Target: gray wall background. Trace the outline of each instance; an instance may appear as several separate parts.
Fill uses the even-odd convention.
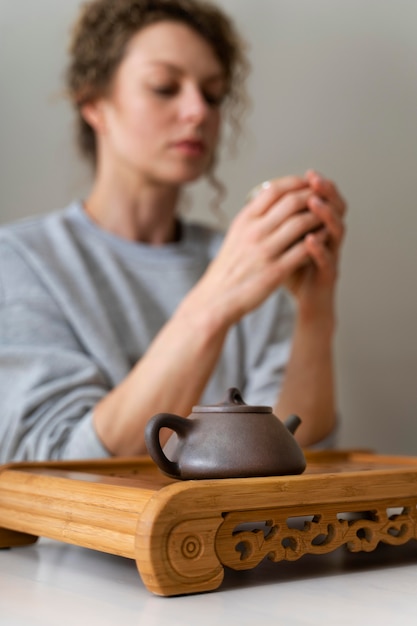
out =
[[[264,179],[289,173],[301,173],[311,166],[335,179],[349,203],[348,232],[344,249],[338,295],[339,319],[336,348],[338,392],[341,421],[340,445],[344,447],[369,447],[379,452],[417,454],[417,299],[416,295],[417,235],[416,174],[417,166],[417,2],[409,0],[222,0],[221,5],[232,14],[250,45],[252,107],[236,159],[225,154],[218,172],[229,188],[225,209],[230,218],[239,210],[249,188]],[[71,111],[63,95],[62,75],[70,26],[81,0],[0,0],[0,223],[62,207],[88,190],[90,173],[73,148]],[[194,204],[192,215],[209,222],[214,221],[207,207],[211,195],[204,183],[192,189]]]

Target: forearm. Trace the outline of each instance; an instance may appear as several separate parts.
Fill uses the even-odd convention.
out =
[[[94,423],[99,438],[111,453],[117,455],[134,455],[146,452],[144,433],[146,424],[153,415],[160,412],[168,412],[186,416],[191,412],[192,406],[198,402],[218,360],[227,331],[227,326],[218,322],[210,312],[196,308],[193,303],[188,300],[181,305],[176,313],[160,332],[149,348],[146,354],[137,364],[128,376],[97,405],[94,416]]]
[[[329,319],[307,322],[297,319],[293,339],[293,345],[282,389],[276,409],[277,413],[284,420],[289,414],[294,413],[300,416],[302,420],[302,424],[297,432],[297,438],[301,445],[308,446],[318,442],[331,432],[335,425],[336,408],[335,403],[333,348],[334,322]]]
[[[311,262],[301,270],[292,275],[288,286],[297,300],[298,314],[294,336],[293,348],[284,385],[277,409],[281,417],[289,413],[298,413],[304,422],[297,432],[297,438],[303,446],[309,446],[323,439],[334,429],[336,418],[334,369],[333,365],[333,342],[335,327],[335,290],[337,282],[340,252],[344,234],[344,216],[347,206],[333,183],[310,170],[306,175],[314,193],[309,199],[308,207],[322,222],[323,228],[316,233],[307,234],[303,240]]]

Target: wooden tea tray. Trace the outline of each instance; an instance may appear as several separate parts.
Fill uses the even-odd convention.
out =
[[[32,543],[42,536],[134,559],[144,584],[151,592],[161,595],[174,595],[213,590],[221,584],[225,567],[241,570],[254,568],[266,557],[275,562],[297,559],[308,553],[323,554],[345,545],[350,551],[373,551],[379,542],[399,545],[417,537],[417,458],[374,455],[363,451],[307,452],[307,468],[304,474],[296,476],[189,481],[176,481],[163,475],[148,457],[87,461],[8,464],[0,467],[0,547],[10,547]]]

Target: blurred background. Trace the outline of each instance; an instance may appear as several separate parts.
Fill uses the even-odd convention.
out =
[[[261,180],[290,173],[302,173],[311,166],[335,180],[350,205],[338,295],[339,322],[336,343],[337,382],[341,426],[339,440],[340,447],[366,447],[382,453],[417,454],[417,296],[415,272],[417,268],[417,204],[415,196],[417,173],[417,3],[413,0],[386,2],[367,0],[221,0],[221,6],[232,15],[248,43],[252,69],[249,87],[252,103],[235,158],[225,151],[217,172],[228,188],[224,209],[230,219],[242,207],[247,191]],[[70,25],[76,15],[81,0],[0,0],[0,223],[54,210],[87,193],[91,173],[74,148],[72,111],[64,95],[63,78]],[[213,193],[204,182],[191,189],[193,207],[190,216],[212,223],[217,221],[208,208]]]

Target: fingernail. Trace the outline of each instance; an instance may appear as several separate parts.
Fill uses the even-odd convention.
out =
[[[318,171],[313,169],[309,169],[308,171],[307,169],[306,175],[310,176],[317,182],[323,181],[324,180],[324,176],[319,172]]]
[[[271,180],[267,180],[255,186],[249,193],[248,192],[247,199],[248,201],[252,200],[262,191],[268,189],[271,185]]]

